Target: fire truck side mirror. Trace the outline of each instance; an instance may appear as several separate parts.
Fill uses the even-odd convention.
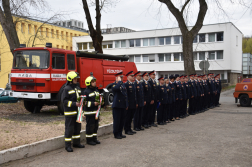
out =
[[[90,76],[93,76],[93,72],[90,72]]]

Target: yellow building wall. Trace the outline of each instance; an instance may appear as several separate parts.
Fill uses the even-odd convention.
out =
[[[88,33],[58,26],[56,25],[47,24],[42,22],[15,17],[13,18],[16,23],[16,28],[20,43],[21,44],[26,44],[26,47],[39,47],[44,46],[48,42],[52,43],[52,47],[56,48],[60,48],[68,50],[72,50],[72,37],[77,36],[84,36],[88,35]],[[10,53],[10,48],[1,25],[0,26],[0,33],[1,31],[0,38],[0,88],[5,88],[7,83],[9,82],[9,75],[11,72],[13,61],[13,56],[11,52]]]

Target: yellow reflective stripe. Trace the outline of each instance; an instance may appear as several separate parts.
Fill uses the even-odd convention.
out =
[[[97,133],[94,133],[93,136],[97,136]]]
[[[73,139],[77,139],[80,138],[80,135],[73,135],[72,137]]]
[[[77,111],[71,111],[67,112],[64,112],[64,115],[73,115],[77,114]]]
[[[72,103],[72,101],[68,101],[68,105],[66,106],[71,107]]]
[[[71,138],[65,138],[65,141],[71,141]]]
[[[87,135],[86,133],[86,138],[90,138],[94,136],[92,135]]]
[[[89,115],[96,114],[96,111],[84,111],[84,115]]]
[[[68,90],[68,94],[72,94],[76,92],[74,90],[70,90],[69,92]]]
[[[96,94],[94,93],[90,93],[89,96],[90,97],[94,96]]]
[[[87,107],[91,107],[91,101],[88,101]]]
[[[76,91],[77,100],[79,98],[79,94],[77,89],[75,87],[75,93]]]
[[[81,90],[78,90],[78,93],[81,93]]]

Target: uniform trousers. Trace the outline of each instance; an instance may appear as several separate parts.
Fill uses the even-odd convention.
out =
[[[129,132],[127,131],[132,131],[131,126],[132,120],[134,116],[136,108],[130,108],[132,109],[128,108],[130,109],[126,110],[125,118],[124,127],[125,133]]]
[[[122,136],[122,132],[124,124],[125,112],[125,108],[113,108],[113,133],[115,137],[120,136]]]
[[[135,128],[141,129],[141,124],[142,120],[143,108],[145,107],[138,107],[136,110],[136,111],[134,115],[134,129],[137,129]]]
[[[171,104],[170,111],[170,120],[172,120],[175,116],[175,110],[176,104],[175,106],[176,102],[177,101],[173,101]]]
[[[193,114],[194,112],[194,98],[190,98],[189,101],[189,107],[188,112],[189,114]]]
[[[157,121],[159,124],[165,122],[165,120],[167,116],[166,108],[167,104],[163,104],[159,105],[159,106],[157,110]]]
[[[176,118],[180,116],[181,108],[182,100],[178,99],[179,100],[176,100],[175,108],[176,106],[175,111],[175,112],[174,115],[175,113],[174,117]]]
[[[145,104],[142,115],[142,125],[145,126],[143,125],[148,125],[148,121],[150,113],[150,102],[146,102],[146,106]]]
[[[220,93],[217,93],[217,105],[219,105],[220,95]]]
[[[167,116],[165,121],[167,121],[171,119],[172,119],[171,116],[172,114],[171,109],[172,103],[168,103],[166,109],[167,114],[165,115]]]
[[[87,142],[91,141],[93,140],[94,142],[97,138],[97,133],[99,125],[98,124],[99,120],[97,119],[96,121],[95,117],[95,113],[94,115],[90,115],[86,116],[86,138]]]
[[[66,146],[71,146],[71,140],[73,140],[73,144],[77,145],[80,144],[80,135],[81,127],[81,123],[78,123],[76,122],[77,118],[77,114],[76,116],[70,117],[65,117],[65,146],[68,147]]]
[[[155,101],[153,102],[155,103],[150,105],[150,109],[148,123],[149,125],[154,124],[156,115],[157,107],[157,101]]]

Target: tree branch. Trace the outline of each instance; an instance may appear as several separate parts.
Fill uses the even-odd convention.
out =
[[[90,33],[91,37],[94,32],[95,31],[93,25],[91,18],[90,12],[88,6],[87,1],[86,0],[82,0],[83,4],[83,8],[86,16],[86,21],[87,19],[88,26]]]
[[[183,14],[183,12],[185,8],[190,1],[191,0],[187,0],[183,6],[181,10],[182,16]]]

